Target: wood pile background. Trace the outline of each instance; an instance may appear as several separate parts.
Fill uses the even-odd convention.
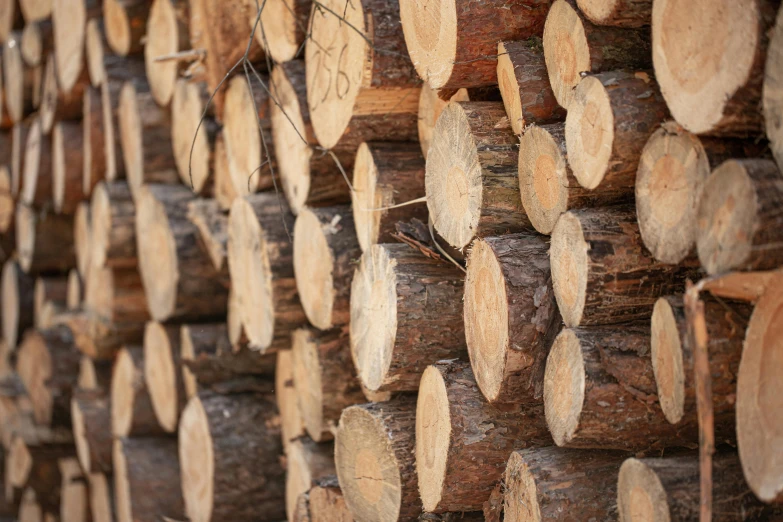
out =
[[[28,522],[293,521],[686,521],[783,520],[783,29],[783,11],[774,0],[0,0],[0,235],[2,340],[0,344],[0,519]]]

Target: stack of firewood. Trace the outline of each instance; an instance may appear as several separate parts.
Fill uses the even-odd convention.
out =
[[[84,522],[176,521],[613,520],[772,520],[783,512],[783,366],[783,94],[783,18],[773,0],[0,0],[0,257],[1,262],[0,427],[3,466],[0,520]]]

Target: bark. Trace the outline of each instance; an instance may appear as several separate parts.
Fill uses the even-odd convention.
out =
[[[28,135],[35,120],[33,117],[24,121],[14,124],[11,131],[11,191],[14,198],[18,198],[21,190],[23,174],[26,168],[26,146],[28,139]]]
[[[481,510],[496,484],[503,475],[508,457],[512,450],[551,445],[551,438],[542,414],[544,408],[540,405],[511,405],[496,407],[487,404],[477,388],[474,376],[469,364],[457,361],[437,363],[429,368],[445,384],[445,396],[421,395],[417,414],[437,425],[442,422],[448,422],[450,431],[445,456],[446,461],[440,492],[435,484],[429,483],[420,487],[425,509],[432,512],[469,511]],[[426,421],[422,419],[421,424],[417,423],[417,459],[422,458],[425,463],[421,467],[426,469],[436,450],[430,441],[437,441],[438,435],[433,435],[431,440],[420,430]],[[448,418],[441,418],[433,407],[438,399],[447,401]],[[421,482],[425,480],[420,468],[419,475]],[[434,478],[434,474],[430,471],[428,478]]]
[[[18,340],[23,333],[34,325],[34,290],[35,280],[24,272],[18,263],[10,258],[3,266],[2,299],[2,324],[3,338],[8,349],[12,351],[16,349]]]
[[[44,134],[50,134],[56,121],[81,119],[83,109],[82,104],[85,89],[90,86],[88,78],[84,77],[68,91],[60,89],[56,78],[54,57],[50,56],[46,63],[43,74],[42,95],[39,111],[42,130]]]
[[[89,473],[103,473],[110,474],[112,470],[112,461],[113,441],[111,429],[110,399],[106,391],[101,389],[91,390],[78,389],[73,393],[72,405],[77,453],[81,464],[84,470]],[[78,429],[75,420],[76,416],[81,418],[81,425]]]
[[[577,505],[579,513],[572,513],[571,518],[582,520],[600,520],[616,514],[617,475],[625,454],[614,452],[571,450],[554,447],[521,450],[512,453],[505,471],[504,518],[505,522],[521,522],[525,520],[534,520],[543,522],[562,520],[565,513],[569,513]]]
[[[106,174],[106,136],[103,118],[103,107],[100,89],[95,87],[85,88],[83,103],[83,168],[82,191],[85,196],[90,196],[96,184],[103,180]]]
[[[18,204],[16,218],[16,230],[17,250],[20,265],[25,272],[30,274],[49,273],[63,273],[75,265],[75,256],[73,246],[73,216],[59,215],[44,211],[38,212],[29,207]]]
[[[464,302],[465,333],[469,353],[476,369],[479,388],[490,402],[540,403],[543,391],[543,379],[546,360],[551,344],[560,329],[561,320],[554,296],[548,255],[549,245],[537,236],[525,233],[483,239],[474,243],[468,264]],[[496,320],[497,314],[506,318],[505,322]],[[496,271],[499,278],[486,275]]]
[[[34,491],[38,503],[44,511],[58,513],[60,509],[62,476],[59,465],[60,459],[74,456],[74,450],[72,445],[53,444],[27,447],[33,462],[25,486]]]
[[[566,112],[558,103],[551,88],[545,62],[541,37],[535,36],[525,40],[499,42],[498,47],[498,63],[497,70],[498,80],[505,107],[515,134],[520,135],[528,124],[543,124],[559,122],[565,119]]]
[[[636,28],[650,25],[651,20],[652,0],[610,0],[606,2],[599,0],[577,0],[578,5],[585,17],[595,24],[608,26]]]

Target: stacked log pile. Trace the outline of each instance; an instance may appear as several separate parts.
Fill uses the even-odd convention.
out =
[[[783,11],[776,0],[265,0],[7,0],[0,2],[0,206],[1,318],[0,365],[1,521],[277,521],[770,520],[783,518],[783,175]]]

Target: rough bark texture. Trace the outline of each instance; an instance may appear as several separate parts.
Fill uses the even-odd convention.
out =
[[[564,513],[570,513],[570,517],[581,520],[602,520],[616,515],[617,474],[624,457],[624,453],[596,451],[570,450],[554,447],[521,450],[512,453],[505,471],[504,522],[522,522],[528,520],[543,522],[563,520]]]
[[[105,136],[103,117],[103,105],[101,99],[100,89],[95,87],[85,88],[83,100],[82,128],[83,134],[83,168],[82,189],[85,196],[92,194],[93,187],[106,176],[106,167]]]
[[[81,414],[84,429],[83,433],[89,460],[89,467],[84,469],[89,473],[112,473],[112,463],[113,440],[111,430],[110,399],[105,390],[87,390],[79,389],[74,392],[73,399],[73,408],[78,409]],[[84,466],[85,460],[80,453],[80,463]],[[77,452],[81,449],[77,446]]]
[[[108,182],[101,185],[100,189],[104,194],[94,197],[91,210],[95,220],[94,229],[108,230],[106,233],[93,232],[93,258],[94,266],[100,267],[105,266],[118,269],[131,269],[136,267],[138,261],[137,256],[135,226],[135,210],[129,186],[123,182]],[[95,203],[98,196],[102,199],[105,194],[108,205],[108,212],[104,215],[104,210],[97,209],[103,204]],[[98,235],[107,240],[94,239]]]
[[[458,361],[438,363],[434,366],[443,378],[448,399],[449,419],[432,419],[436,422],[448,421],[450,425],[448,452],[440,499],[436,506],[429,511],[437,512],[481,510],[496,484],[503,475],[508,457],[512,450],[551,445],[551,438],[544,420],[542,405],[507,405],[495,407],[488,404],[478,390],[470,364]],[[424,414],[432,410],[418,408]],[[426,448],[423,456],[429,456]]]
[[[73,216],[59,215],[44,211],[38,211],[23,205],[17,205],[16,226],[17,252],[22,269],[26,272],[33,274],[54,272],[63,273],[75,265],[75,261],[73,234]]]
[[[225,521],[259,519],[266,520],[279,520],[285,518],[284,501],[284,471],[279,461],[282,450],[276,406],[272,397],[255,394],[242,394],[227,396],[211,394],[199,394],[200,398],[208,419],[214,454],[213,505],[211,521]],[[255,426],[253,433],[249,435],[238,427]],[[247,478],[237,482],[237,477]]]
[[[3,265],[3,308],[2,312],[3,338],[9,350],[14,350],[22,334],[34,325],[34,292],[35,280],[24,272],[18,263],[11,258]],[[15,316],[17,321],[11,320]],[[13,306],[13,309],[7,308]]]

